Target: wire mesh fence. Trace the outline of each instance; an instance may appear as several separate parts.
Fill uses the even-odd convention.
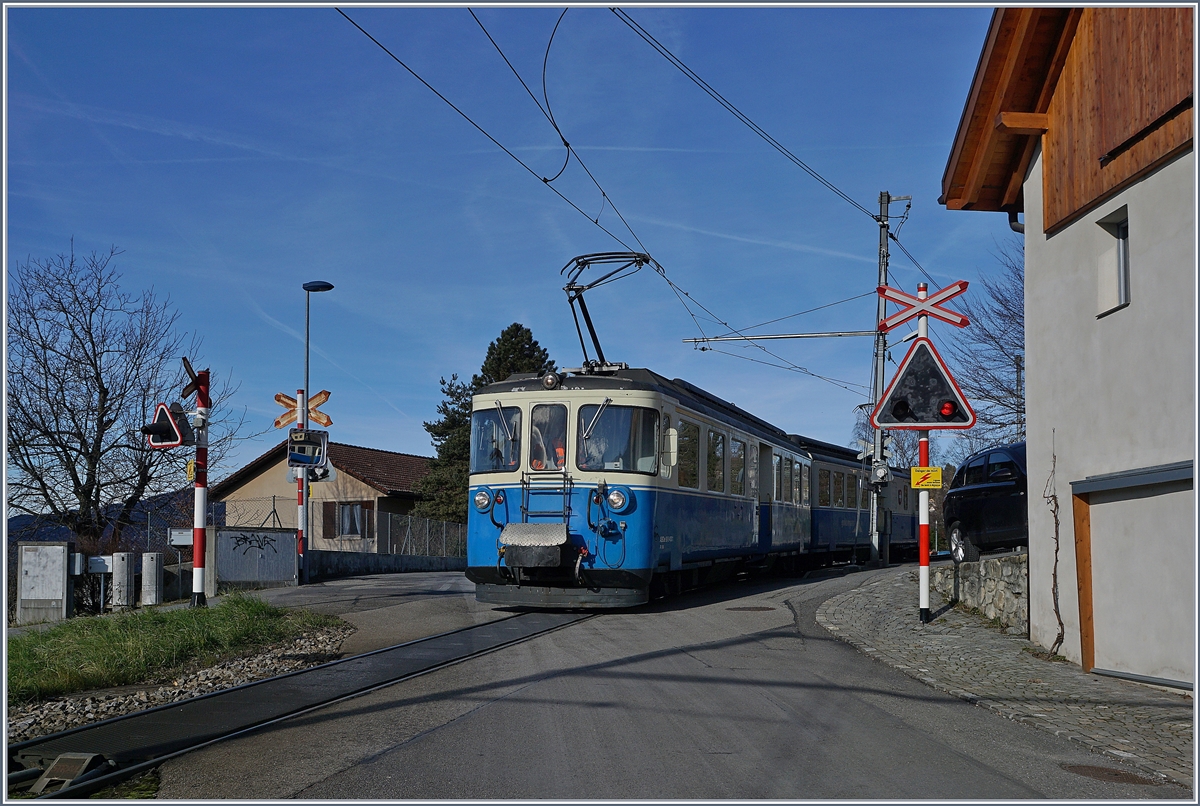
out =
[[[417,556],[466,557],[466,525],[439,521],[406,515],[399,515],[388,513],[378,513],[376,527],[378,553]]]

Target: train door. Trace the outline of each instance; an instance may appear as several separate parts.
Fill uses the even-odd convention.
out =
[[[759,514],[759,493],[760,489],[759,476],[759,448],[751,441],[748,446],[747,491],[752,509],[751,520],[752,535],[751,540],[751,545],[757,545],[760,533]]]
[[[760,550],[765,552],[770,549],[772,540],[772,505],[775,480],[772,470],[773,466],[773,455],[772,448],[765,444],[760,444],[758,451],[758,466],[762,471],[758,473],[759,481],[759,492],[758,545]]]

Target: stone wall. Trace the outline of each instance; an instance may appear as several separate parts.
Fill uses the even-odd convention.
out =
[[[1028,574],[1028,553],[1019,553],[984,559],[978,562],[963,563],[957,566],[950,564],[930,568],[930,586],[949,600],[981,611],[986,618],[997,619],[1011,634],[1028,634],[1029,617]]]

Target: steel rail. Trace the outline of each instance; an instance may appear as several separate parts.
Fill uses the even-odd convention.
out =
[[[316,666],[24,741],[8,747],[9,769],[19,759],[40,760],[43,768],[62,752],[96,752],[118,765],[114,771],[39,796],[43,798],[83,797],[156,766],[177,756],[484,655],[593,617],[592,613],[519,613],[495,621],[454,630]]]

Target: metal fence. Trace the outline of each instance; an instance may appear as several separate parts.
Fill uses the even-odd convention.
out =
[[[312,547],[336,550],[421,556],[466,557],[466,525],[370,510],[360,512],[361,522],[354,524],[359,533],[354,535],[326,534],[320,507],[322,501],[310,502],[310,525],[313,540]],[[216,505],[224,508],[219,512],[210,512],[210,523],[226,527],[295,529],[298,515],[294,497],[275,496],[261,498],[231,499]]]
[[[388,513],[378,513],[375,532],[378,548],[378,553],[421,556],[466,557],[466,525],[439,521],[406,515],[399,515]]]

